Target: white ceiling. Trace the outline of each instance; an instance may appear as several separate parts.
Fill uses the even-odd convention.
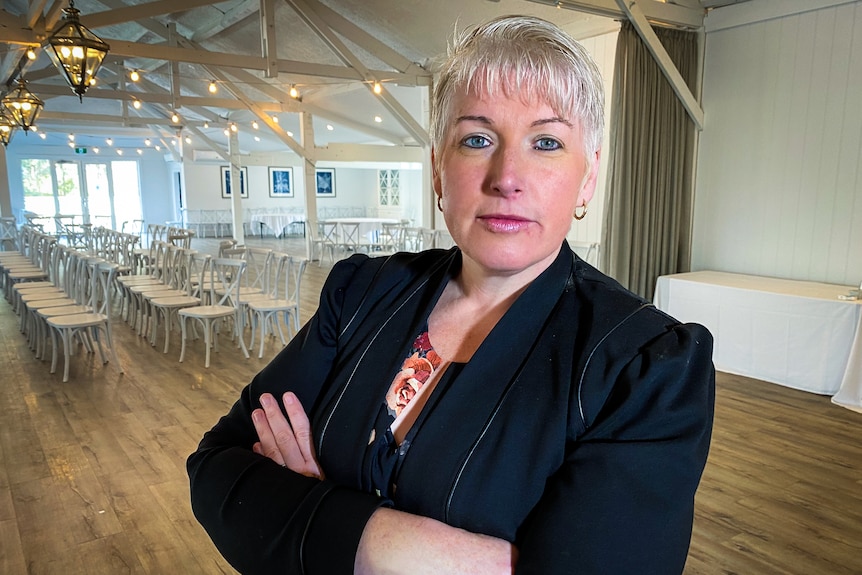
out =
[[[65,145],[71,132],[78,146],[104,146],[105,139],[112,136],[115,146],[142,147],[144,138],[166,146],[179,130],[169,120],[174,109],[180,114],[183,137],[191,137],[191,148],[227,151],[227,137],[222,133],[229,122],[237,123],[242,152],[302,151],[298,111],[312,114],[315,145],[364,144],[416,146],[425,135],[420,125],[427,111],[427,91],[434,59],[443,53],[454,31],[505,13],[531,14],[552,20],[580,39],[613,29],[621,14],[615,0],[232,0],[210,4],[199,0],[76,0],[82,22],[112,46],[96,84],[79,103],[41,49],[35,61],[27,61],[24,52],[55,28],[66,2],[46,0],[5,0],[0,11],[0,85],[15,80],[22,65],[31,90],[46,102],[38,127],[48,135],[44,145]],[[638,0],[648,18],[693,26],[701,25],[705,9],[734,2],[729,0]],[[39,136],[18,134],[9,146],[19,145]],[[383,96],[373,94],[370,87],[376,79],[385,87]],[[135,84],[127,78],[130,70],[139,70],[143,79]],[[301,92],[301,102],[287,95],[292,84]],[[219,91],[213,95],[206,88],[214,79]],[[132,107],[133,98],[144,103],[139,111]]]

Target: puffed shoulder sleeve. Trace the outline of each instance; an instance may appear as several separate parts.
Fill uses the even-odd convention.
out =
[[[354,557],[365,523],[381,502],[376,497],[295,473],[250,450],[257,439],[250,413],[258,407],[260,394],[269,392],[280,398],[286,390],[294,391],[308,410],[313,405],[327,377],[337,350],[337,335],[342,315],[347,313],[345,302],[351,299],[347,286],[361,285],[367,258],[355,256],[334,266],[322,291],[318,311],[273,361],[254,378],[231,409],[203,438],[198,448],[187,460],[193,512],[223,555],[241,573],[352,573]]]
[[[564,464],[549,481],[542,498],[519,533],[517,542],[520,552],[517,573],[541,574],[618,575],[636,573],[640,575],[667,575],[682,573],[688,552],[694,512],[694,497],[708,454],[714,407],[714,369],[712,363],[712,337],[704,327],[693,324],[680,325],[652,309],[643,313],[669,320],[657,334],[638,346],[644,331],[621,329],[595,351],[581,381],[575,383],[571,412],[578,435],[568,442]]]

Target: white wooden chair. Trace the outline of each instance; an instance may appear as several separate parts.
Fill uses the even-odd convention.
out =
[[[210,304],[180,309],[178,313],[180,321],[182,337],[182,347],[179,362],[184,360],[188,337],[187,320],[197,320],[203,326],[206,354],[205,365],[207,369],[210,364],[211,348],[218,352],[218,341],[217,336],[218,320],[232,320],[232,328],[245,357],[249,357],[242,334],[244,323],[240,305],[241,280],[246,268],[246,262],[242,260],[223,258],[210,259],[208,268],[209,274],[204,270],[201,277],[200,286],[208,287]]]
[[[111,286],[117,270],[117,264],[92,259],[88,264],[92,283],[90,302],[91,312],[85,313],[50,317],[46,319],[50,330],[53,347],[51,373],[55,373],[57,365],[59,344],[58,339],[62,342],[64,354],[64,369],[63,382],[68,381],[70,357],[75,336],[79,336],[85,340],[91,339],[96,341],[103,364],[109,362],[104,351],[103,343],[108,346],[112,360],[120,373],[124,372],[118,361],[112,339],[110,306],[111,302]]]
[[[287,344],[279,318],[279,313],[288,331],[288,338],[292,337],[300,328],[299,305],[302,278],[307,264],[307,260],[292,257],[287,254],[277,254],[275,258],[277,262],[276,276],[270,293],[262,297],[251,298],[245,304],[249,312],[251,325],[251,338],[249,347],[253,347],[258,326],[260,330],[259,359],[263,357],[264,341],[268,331],[273,337],[277,330],[283,346]]]

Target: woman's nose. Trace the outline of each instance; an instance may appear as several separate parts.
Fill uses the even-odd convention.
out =
[[[500,194],[507,195],[523,191],[526,165],[525,159],[522,151],[512,146],[499,145],[493,154],[489,172],[490,188]]]

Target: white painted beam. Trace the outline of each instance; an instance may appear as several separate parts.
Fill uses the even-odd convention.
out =
[[[705,20],[705,28],[707,33],[794,15],[848,4],[857,4],[859,0],[759,0],[755,2],[747,2],[736,5],[711,10]]]
[[[651,53],[698,130],[703,130],[704,115],[702,109],[674,63],[661,43],[641,9],[637,0],[617,0],[620,7],[626,14],[634,26],[646,46]]]
[[[111,7],[109,10],[81,15],[81,23],[91,29],[151,18],[157,16],[190,10],[197,7],[211,5],[213,0],[155,0],[155,1],[134,5],[125,5],[120,8]]]
[[[275,0],[260,0],[260,15],[261,43],[262,55],[266,61],[265,78],[271,78],[277,77],[278,73],[277,54],[277,36],[275,26]]]

